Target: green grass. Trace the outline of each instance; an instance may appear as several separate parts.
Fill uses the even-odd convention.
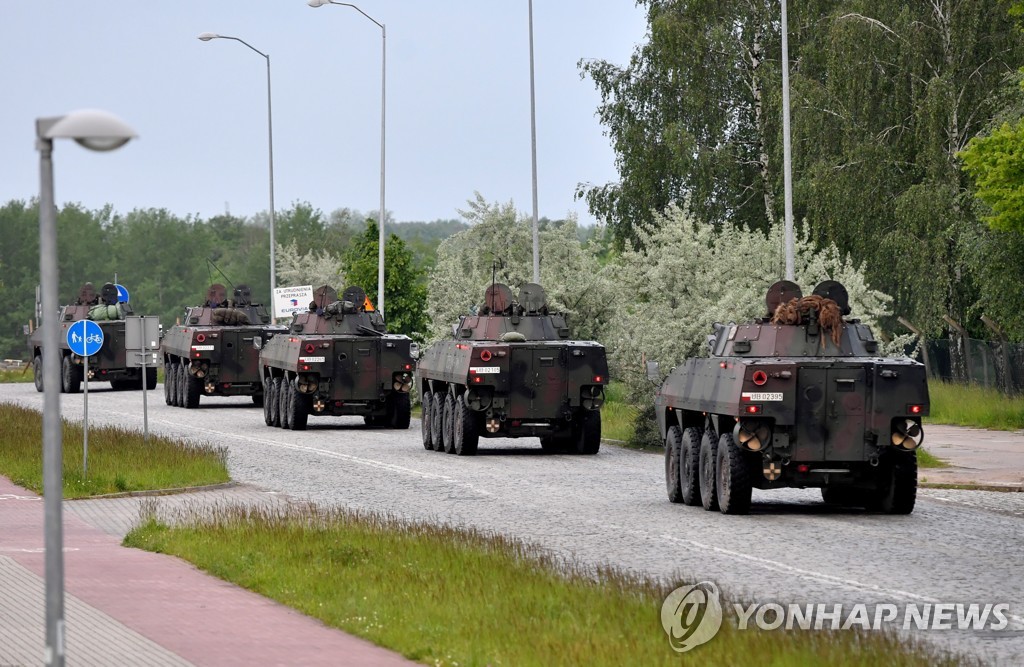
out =
[[[471,530],[402,522],[379,515],[301,505],[273,509],[224,505],[200,516],[194,508],[176,516],[174,529],[155,520],[155,511],[125,538],[125,545],[178,556],[213,574],[418,661],[434,666],[515,665],[752,665],[928,665],[957,663],[884,632],[781,632],[739,631],[728,621],[714,640],[682,656],[671,651],[660,622],[660,608],[665,595],[680,582],[656,582],[610,568],[593,569],[553,559],[534,547],[503,537]]]
[[[935,456],[922,447],[917,450],[917,460],[919,468],[933,469],[950,467],[950,464],[944,459]]]
[[[611,382],[605,389],[606,401],[601,409],[602,427],[602,437],[625,442],[631,438],[634,430],[634,423],[638,409],[626,401],[626,392],[624,386],[620,383]]]
[[[0,370],[0,383],[15,383],[32,382],[34,378],[33,373],[32,365],[28,365],[21,369]]]
[[[90,427],[88,447],[88,475],[83,477],[83,424],[63,422],[63,494],[65,498],[78,498],[117,492],[179,488],[227,482],[229,478],[225,463],[226,449],[203,445],[194,445],[152,435],[146,443],[141,432],[111,427]],[[7,403],[0,404],[0,472],[17,484],[37,492],[42,493],[42,418],[39,412]]]
[[[934,381],[929,383],[929,390],[931,402],[930,416],[925,419],[926,423],[955,425],[1000,430],[1017,430],[1024,429],[1024,397],[1009,397],[996,390],[973,385],[956,384]]]

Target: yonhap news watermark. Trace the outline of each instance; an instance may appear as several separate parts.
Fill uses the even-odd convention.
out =
[[[1009,603],[926,602],[890,603],[813,603],[787,604],[754,602],[729,604],[734,613],[738,630],[756,629],[763,631],[787,630],[792,631],[832,630],[905,631],[983,631],[1020,630],[1024,624],[1021,619],[1011,613]],[[726,609],[721,599],[718,587],[713,582],[702,582],[674,589],[665,599],[661,611],[662,624],[673,650],[683,653],[709,641],[721,630]]]

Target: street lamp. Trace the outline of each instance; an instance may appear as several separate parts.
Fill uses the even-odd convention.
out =
[[[539,236],[538,205],[537,164],[536,117],[535,108],[534,55],[533,20],[533,2],[529,0],[528,6],[529,20],[529,46],[530,68],[530,96],[531,130],[532,185],[533,222],[532,229],[533,257],[533,283],[540,283]]]
[[[781,31],[783,106],[784,171],[784,232],[785,254],[785,280],[795,280],[794,236],[792,190],[792,157],[790,119],[790,92],[788,47],[787,4],[786,0],[781,0]]]
[[[379,216],[378,290],[377,309],[383,317],[384,313],[384,259],[385,237],[384,229],[385,217],[385,131],[386,109],[386,27],[352,3],[338,2],[331,0],[308,0],[307,4],[311,7],[316,8],[329,4],[349,7],[357,11],[380,28],[382,33],[381,118],[380,197]]]
[[[271,73],[270,56],[257,49],[245,41],[237,37],[221,35],[209,32],[199,34],[198,39],[205,42],[215,39],[227,39],[239,42],[265,58],[267,67],[268,146],[269,162],[269,207],[270,229],[270,291],[272,323],[276,323],[276,315],[273,305],[274,290],[276,286],[276,267],[275,256],[276,252],[274,186],[273,154],[272,116],[271,95]]]
[[[48,322],[42,331],[43,355],[43,451],[46,637],[45,663],[50,666],[63,667],[65,660],[64,633],[64,578],[62,512],[62,432],[60,399],[59,324],[56,320],[58,293],[57,231],[52,158],[53,138],[68,138],[93,151],[110,151],[118,148],[137,136],[133,129],[112,114],[97,110],[80,110],[58,117],[37,118],[36,123],[36,145],[40,155],[40,264],[42,309]]]

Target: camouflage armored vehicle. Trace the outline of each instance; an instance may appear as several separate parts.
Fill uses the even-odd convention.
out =
[[[423,404],[422,437],[425,449],[467,455],[476,453],[480,437],[539,437],[544,450],[596,455],[600,447],[601,429],[600,408],[604,401],[604,387],[608,382],[608,369],[604,347],[596,342],[571,340],[565,317],[548,311],[545,292],[540,285],[529,283],[523,286],[517,302],[508,286],[498,283],[487,288],[484,303],[476,315],[462,316],[454,330],[454,339],[439,342],[425,351],[418,365],[418,380]]]
[[[266,341],[277,333],[286,331],[287,327],[270,324],[271,318],[264,305],[252,303],[251,289],[243,284],[233,290],[233,300],[228,301],[226,289],[222,284],[213,284],[208,288],[204,305],[187,308],[183,324],[173,326],[162,338],[161,352],[165,373],[164,391],[166,404],[191,409],[199,407],[201,396],[251,396],[255,405],[262,405],[264,396],[259,364],[259,350],[254,345],[255,340]]]
[[[914,509],[917,484],[917,449],[923,438],[921,418],[929,414],[929,397],[924,366],[908,358],[881,358],[870,328],[855,319],[844,318],[850,313],[846,288],[834,281],[823,282],[806,298],[796,284],[783,280],[770,287],[766,301],[769,316],[744,324],[715,325],[708,358],[692,358],[671,372],[655,395],[656,418],[666,446],[666,484],[670,500],[736,515],[749,511],[752,488],[819,487],[826,502],[867,508],[893,514],[908,514]]]
[[[410,391],[413,385],[415,343],[407,336],[387,333],[383,317],[373,309],[364,291],[358,287],[349,287],[339,301],[336,290],[326,286],[316,289],[309,313],[300,313],[295,316],[288,333],[275,336],[261,348],[260,363],[265,395],[264,414],[267,425],[297,430],[305,430],[309,416],[361,415],[367,425],[406,429],[410,422]]]
[[[141,367],[128,366],[125,345],[125,316],[133,314],[128,302],[119,302],[117,287],[112,283],[105,283],[98,295],[92,283],[86,283],[80,290],[76,301],[61,307],[55,321],[41,313],[41,324],[30,334],[28,343],[33,360],[34,379],[37,391],[43,392],[42,364],[43,344],[43,327],[60,326],[61,391],[65,393],[76,393],[80,391],[84,375],[83,358],[73,353],[66,344],[67,330],[74,322],[85,319],[93,320],[103,330],[104,342],[99,351],[89,357],[89,381],[109,381],[114,390],[141,389],[143,377]],[[146,389],[154,389],[157,382],[156,367],[146,368]]]

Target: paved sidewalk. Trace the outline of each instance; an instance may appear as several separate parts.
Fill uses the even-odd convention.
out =
[[[395,666],[413,664],[396,654],[336,630],[277,603],[203,573],[180,559],[120,546],[120,537],[137,515],[140,498],[65,502],[64,520],[67,659],[68,667],[124,665],[152,666],[349,665]],[[44,638],[44,510],[41,498],[0,476],[0,665],[25,667],[43,664]],[[273,496],[246,486],[222,491],[159,498],[160,506],[190,501],[232,502],[241,494],[253,501],[274,502]]]
[[[955,484],[1005,489],[1024,490],[1024,431],[994,431],[953,426],[930,425],[925,424],[924,448],[932,454],[947,461],[951,468],[921,469],[918,476],[925,484]]]

